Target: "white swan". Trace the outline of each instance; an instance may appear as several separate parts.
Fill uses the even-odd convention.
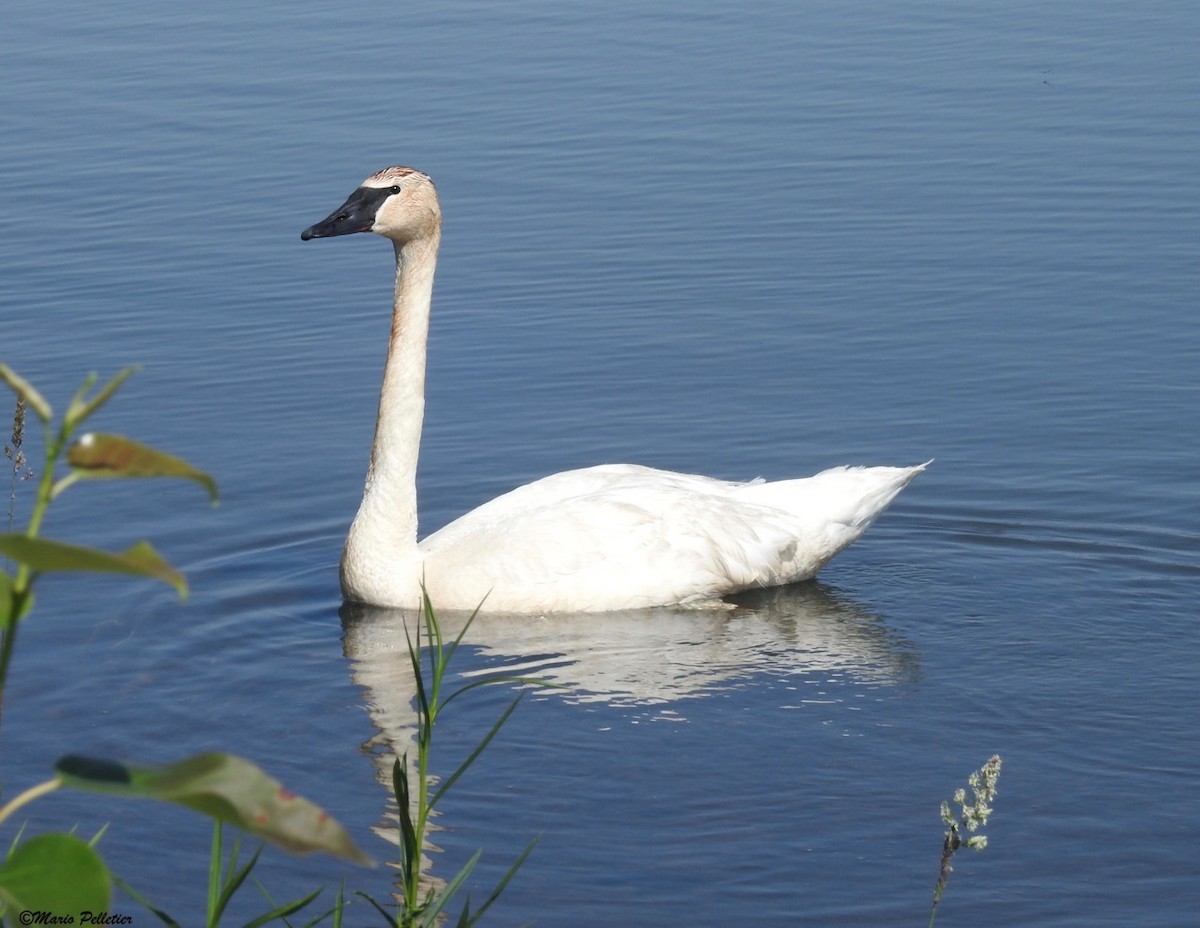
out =
[[[410,608],[420,603],[422,582],[438,607],[513,612],[603,611],[712,600],[750,587],[779,585],[812,578],[827,561],[855,540],[926,464],[905,468],[838,467],[805,479],[736,483],[630,465],[607,465],[559,473],[513,490],[475,509],[423,540],[417,542],[416,472],[423,417],[427,332],[435,267],[441,232],[441,210],[434,185],[427,174],[397,165],[369,176],[339,209],[302,233],[302,240],[371,231],[392,240],[397,258],[394,309],[372,452],[362,502],[347,537],[341,563],[341,588],[347,601]]]

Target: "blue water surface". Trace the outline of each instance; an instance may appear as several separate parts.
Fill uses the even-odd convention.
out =
[[[396,855],[376,834],[388,807],[381,776],[411,728],[399,616],[340,611],[336,561],[362,487],[386,342],[392,271],[389,244],[366,236],[303,244],[297,236],[381,166],[412,163],[436,178],[446,214],[431,336],[420,488],[424,532],[520,483],[573,466],[626,460],[730,478],[786,477],[841,463],[934,464],[817,583],[748,599],[725,613],[667,610],[615,616],[481,617],[457,659],[465,675],[496,669],[544,676],[569,688],[530,694],[439,815],[431,872],[445,879],[483,847],[470,890],[478,901],[534,835],[541,842],[484,923],[592,926],[924,924],[939,864],[939,805],[993,752],[1005,758],[986,852],[958,857],[937,925],[1189,926],[1199,910],[1200,424],[1200,67],[1200,11],[1188,3],[1003,4],[418,3],[353,7],[294,2],[90,5],[10,3],[0,55],[0,198],[8,229],[0,241],[0,356],[62,408],[87,372],[142,368],[94,422],[186,456],[221,483],[217,509],[194,484],[94,482],[63,495],[45,533],[117,550],[146,537],[189,576],[190,601],[146,582],[47,576],[19,640],[0,737],[4,798],[42,779],[65,752],[164,762],[213,748],[239,752],[327,807],[379,861]],[[186,924],[202,917],[209,825],[186,810],[60,792],[27,808],[27,829],[110,826],[100,846],[114,870]],[[393,873],[270,850],[255,872],[278,900],[341,882],[386,899]],[[444,723],[440,772],[446,776],[514,696],[498,687],[459,702]],[[119,893],[113,909],[150,924],[153,916]],[[15,484],[15,520],[27,517],[32,483]],[[265,904],[248,888],[235,910],[247,921]]]

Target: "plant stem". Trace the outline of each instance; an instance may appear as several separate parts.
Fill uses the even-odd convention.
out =
[[[58,788],[61,784],[61,780],[56,777],[24,791],[0,809],[0,825],[15,812],[28,803]]]
[[[40,477],[30,518],[24,533],[27,538],[37,538],[43,520],[56,491],[54,477],[57,462],[73,431],[73,427],[64,421],[53,438],[45,428],[45,463]],[[0,636],[0,723],[2,723],[5,686],[13,652],[19,619],[31,594],[32,574],[27,564],[20,564],[12,584],[13,608],[12,621]]]
[[[2,723],[5,686],[13,652],[19,619],[31,591],[31,572],[28,565],[20,564],[12,584],[13,608],[12,621],[0,636],[0,723]],[[45,454],[45,464],[38,485],[33,508],[24,534],[30,538],[36,537],[53,496],[55,465],[62,449],[70,437],[70,429],[64,424],[56,437],[52,439],[47,435]]]
[[[11,624],[0,633],[0,723],[3,718],[4,692],[7,675],[15,645],[15,640],[19,623],[17,617],[20,613],[21,605],[24,601],[26,594],[19,594],[14,591],[12,617]]]

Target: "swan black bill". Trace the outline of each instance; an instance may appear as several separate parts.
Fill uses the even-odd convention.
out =
[[[390,188],[360,187],[348,198],[344,204],[323,220],[301,232],[301,239],[307,241],[311,239],[336,236],[371,231],[377,211],[382,204],[393,192]]]

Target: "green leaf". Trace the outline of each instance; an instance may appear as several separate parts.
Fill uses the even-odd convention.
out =
[[[102,433],[87,433],[71,446],[67,454],[67,463],[83,478],[126,478],[169,477],[190,479],[204,486],[215,504],[218,496],[216,483],[210,475],[197,469],[182,459],[122,436]]]
[[[43,422],[48,422],[53,416],[52,408],[35,388],[17,374],[5,364],[0,363],[0,379],[4,380],[27,405],[32,408]]]
[[[412,819],[406,753],[403,758],[394,760],[392,775],[394,796],[397,802],[401,854],[400,867],[405,886],[411,885],[419,871],[421,849],[415,825]]]
[[[173,586],[182,599],[187,597],[187,585],[182,575],[160,556],[148,542],[140,541],[125,551],[115,554],[97,549],[18,534],[0,535],[0,552],[37,572],[60,571],[87,571],[142,576],[160,580]]]
[[[95,374],[90,375],[70,402],[64,418],[67,425],[72,427],[82,422],[108,401],[124,382],[140,368],[132,366],[120,370],[90,401],[85,395],[97,379]]]
[[[138,765],[74,756],[63,757],[55,768],[64,785],[89,791],[171,801],[232,824],[297,854],[320,850],[358,863],[371,864],[371,859],[355,846],[342,826],[315,804],[290,792],[254,764],[238,756],[222,753],[206,753],[169,765]]]
[[[97,852],[81,839],[68,834],[52,833],[37,836],[20,845],[0,868],[0,899],[16,924],[16,912],[46,913],[77,918],[82,911],[103,912],[108,910],[111,898],[111,877]]]

